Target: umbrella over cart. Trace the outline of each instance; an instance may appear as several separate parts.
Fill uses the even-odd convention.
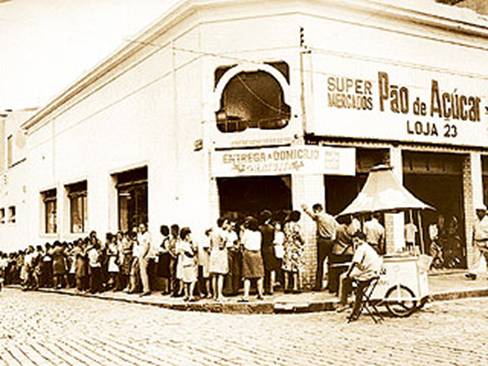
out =
[[[408,316],[416,309],[425,303],[429,293],[427,272],[430,265],[430,257],[423,255],[406,255],[399,253],[384,256],[384,271],[380,278],[379,284],[371,297],[385,304],[389,311],[396,316]],[[358,195],[338,216],[356,215],[362,217],[368,214],[377,213],[399,213],[414,210],[418,212],[421,251],[424,252],[423,233],[420,211],[428,209],[433,210],[434,208],[417,198],[403,186],[393,173],[393,168],[385,165],[375,166],[371,170],[364,186]]]

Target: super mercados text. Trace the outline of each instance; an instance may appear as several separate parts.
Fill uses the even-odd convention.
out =
[[[481,99],[476,96],[458,93],[456,88],[452,91],[443,90],[441,84],[436,80],[431,80],[430,97],[427,101],[417,96],[412,96],[408,87],[391,82],[387,72],[379,72],[377,81],[378,105],[381,112],[390,112],[400,114],[407,114],[412,113],[418,116],[429,116],[435,118],[476,122],[481,122]],[[364,110],[373,110],[374,106],[373,101],[374,88],[371,80],[356,79],[345,77],[334,76],[327,79],[328,98],[328,106],[334,108]]]

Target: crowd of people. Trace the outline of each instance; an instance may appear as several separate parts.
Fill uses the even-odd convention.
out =
[[[160,226],[162,240],[155,245],[144,223],[129,232],[107,233],[103,242],[93,230],[88,237],[71,242],[61,242],[47,243],[43,246],[30,246],[24,250],[13,253],[0,253],[0,275],[7,284],[20,284],[24,290],[33,290],[43,287],[65,288],[70,287],[80,292],[124,291],[142,296],[148,295],[157,289],[162,289],[162,294],[176,297],[183,296],[185,300],[194,301],[198,298],[212,297],[219,301],[225,296],[237,295],[243,283],[244,295],[241,301],[248,301],[252,281],[256,282],[258,299],[262,299],[265,293],[273,293],[279,275],[285,285],[285,291],[299,291],[302,282],[304,242],[299,223],[301,212],[295,211],[288,214],[281,212],[273,214],[265,209],[257,218],[249,216],[243,219],[228,217],[218,218],[216,227],[206,230],[204,240],[194,241],[191,229],[187,227],[180,228],[177,224]]]
[[[257,299],[262,299],[265,294],[272,294],[277,287],[287,292],[301,292],[303,288],[303,275],[305,267],[305,242],[300,222],[302,213],[298,211],[272,213],[266,209],[256,216],[241,217],[229,215],[218,219],[215,227],[208,229],[203,239],[194,240],[190,227],[180,227],[176,224],[160,226],[161,240],[153,241],[144,223],[129,232],[107,233],[102,241],[94,230],[85,238],[80,238],[73,242],[61,242],[47,243],[43,246],[30,246],[25,250],[10,254],[0,253],[0,275],[7,284],[20,284],[24,290],[34,290],[41,287],[74,288],[79,292],[125,291],[131,294],[148,295],[157,290],[164,295],[183,298],[187,301],[196,301],[202,298],[213,298],[219,302],[226,296],[236,296],[243,289],[242,303],[249,301],[251,286],[255,282]],[[361,227],[356,219],[348,218],[337,221],[334,217],[326,213],[320,203],[310,208],[302,206],[304,212],[317,223],[317,273],[315,290],[322,290],[324,261],[328,258],[329,268],[328,290],[337,293],[341,266],[334,265],[343,262],[350,262],[354,253],[353,236]],[[365,236],[377,250],[381,250],[384,240],[384,230],[375,216],[364,225]]]

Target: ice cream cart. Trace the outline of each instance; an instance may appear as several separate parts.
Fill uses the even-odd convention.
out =
[[[393,316],[408,316],[425,303],[429,295],[428,272],[432,258],[426,255],[407,252],[399,252],[386,254],[383,259],[383,267],[377,284],[371,298],[380,305],[384,305]],[[359,194],[345,210],[337,216],[351,215],[360,216],[373,213],[398,213],[410,210],[421,210],[433,208],[419,200],[403,187],[394,175],[391,167],[385,166],[379,166],[372,169],[364,186]]]

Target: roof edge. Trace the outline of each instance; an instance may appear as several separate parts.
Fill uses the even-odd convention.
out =
[[[234,4],[234,0],[185,0],[174,5],[164,12],[162,16],[134,37],[134,41],[121,46],[110,55],[85,73],[77,80],[42,107],[21,126],[27,130],[38,124],[42,119],[49,115],[59,107],[72,99],[101,77],[112,70],[142,49],[153,39],[158,37],[170,28],[180,23],[185,19],[207,6],[220,6]],[[287,0],[292,4],[298,4],[311,2],[322,3],[335,3],[343,6],[371,12],[379,13],[421,23],[430,26],[435,26],[462,34],[488,38],[488,18],[478,15],[482,19],[486,18],[486,22],[475,22],[477,13],[470,9],[455,7],[451,9],[444,9],[441,15],[429,13],[426,7],[417,6],[407,3],[400,3],[390,0]],[[432,7],[450,8],[449,6],[436,3],[431,3]],[[465,19],[459,15],[467,13],[471,19]],[[240,0],[251,3],[257,0]],[[393,10],[402,12],[396,15]]]

